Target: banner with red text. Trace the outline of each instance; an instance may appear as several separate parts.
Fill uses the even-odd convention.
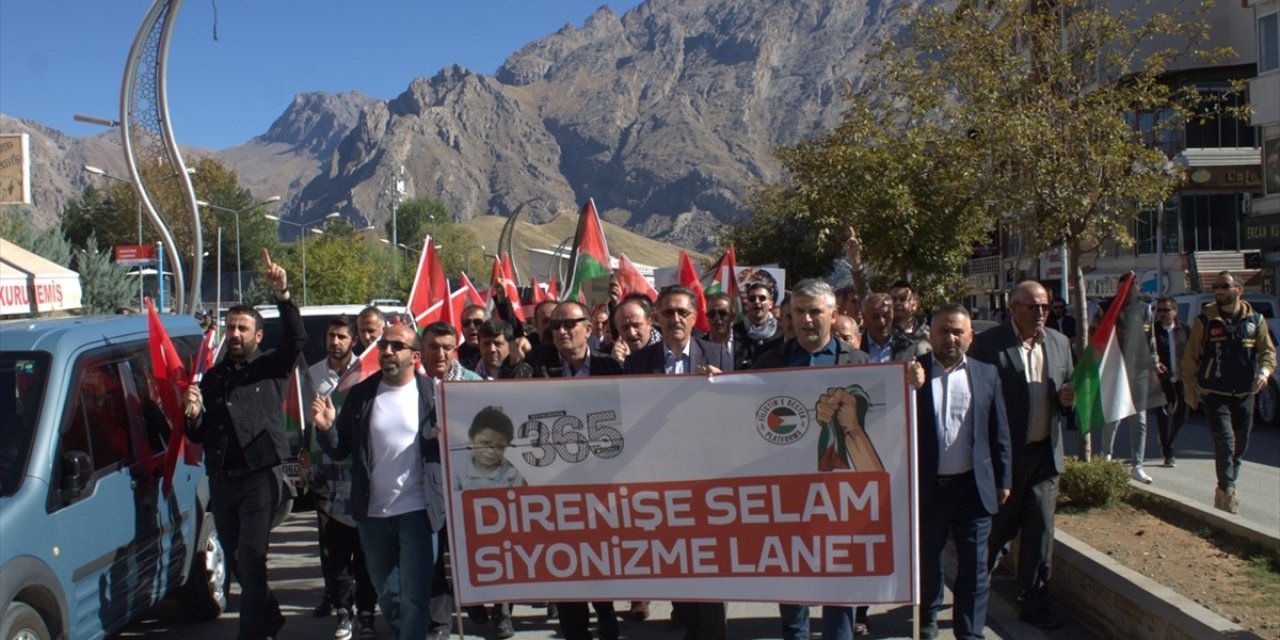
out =
[[[915,599],[914,446],[912,409],[901,363],[849,367],[811,368],[701,376],[650,376],[444,383],[440,402],[454,579],[462,603],[564,600],[696,600],[785,602],[815,604],[904,604]]]

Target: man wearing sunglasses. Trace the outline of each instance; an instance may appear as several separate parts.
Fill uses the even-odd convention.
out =
[[[379,607],[400,640],[448,636],[448,626],[432,630],[429,607],[435,563],[437,534],[445,523],[442,469],[436,434],[435,390],[428,378],[415,374],[421,359],[422,342],[410,325],[398,324],[387,327],[376,345],[381,371],[352,387],[339,414],[329,396],[318,396],[312,406],[312,415],[321,447],[336,460],[352,458],[350,512],[357,525],[370,577],[378,592]],[[393,584],[387,579],[397,570],[398,580]]]
[[[457,348],[456,358],[464,368],[474,371],[479,363],[481,358],[479,339],[479,328],[489,318],[489,314],[485,307],[478,305],[468,305],[461,314],[461,326],[463,341]]]
[[[731,355],[734,351],[733,330],[735,322],[735,316],[730,295],[726,292],[718,292],[706,296],[707,316],[710,329],[707,335],[707,339],[723,346]]]
[[[1178,320],[1176,303],[1172,297],[1165,296],[1158,299],[1156,306],[1157,321],[1152,330],[1157,344],[1158,361],[1156,367],[1165,401],[1164,407],[1155,411],[1158,427],[1157,432],[1165,467],[1170,469],[1176,465],[1173,443],[1187,415],[1187,406],[1184,400],[1184,387],[1180,365],[1186,347],[1189,331],[1186,324]]]
[[[591,351],[586,341],[590,332],[588,308],[575,301],[566,301],[558,304],[550,314],[547,326],[554,349],[552,353],[538,352],[539,360],[533,363],[534,377],[547,378],[587,377],[617,375],[622,373],[622,366],[611,355]],[[589,610],[586,602],[563,602],[558,605],[559,622],[564,640],[593,640],[589,625]],[[611,600],[590,603],[596,612],[598,628],[601,640],[618,640],[620,631],[615,610]]]
[[[735,368],[739,370],[749,368],[760,355],[781,345],[784,339],[781,324],[772,312],[776,293],[769,285],[758,281],[750,286],[745,299],[744,318],[734,326],[735,360]]]
[[[1276,366],[1275,350],[1264,319],[1243,299],[1241,282],[1229,271],[1220,271],[1214,283],[1214,303],[1205,305],[1192,327],[1182,362],[1185,403],[1193,411],[1202,406],[1213,439],[1217,484],[1214,501],[1216,508],[1232,513],[1239,512],[1236,485],[1253,422],[1254,395],[1264,388]]]
[[[1062,432],[1076,396],[1070,382],[1073,367],[1069,342],[1060,332],[1045,326],[1050,309],[1048,291],[1035,281],[1018,283],[1010,297],[1011,321],[984,331],[973,340],[968,356],[995,366],[999,374],[1011,439],[1013,493],[994,516],[989,537],[988,567],[995,567],[1005,546],[1021,531],[1018,565],[1020,620],[1041,628],[1058,628],[1062,624],[1051,614],[1048,593],[1053,549],[1054,519],[1059,476],[1064,468]]]

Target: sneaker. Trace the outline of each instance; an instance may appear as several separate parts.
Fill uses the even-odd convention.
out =
[[[353,636],[354,626],[349,613],[344,609],[337,609],[337,616],[338,622],[333,636],[334,640],[350,640]]]
[[[376,640],[377,636],[374,613],[371,611],[362,611],[357,614],[358,626],[358,636],[359,640]]]
[[[1165,458],[1163,465],[1166,468],[1176,468],[1176,460],[1174,456],[1169,456]]]
[[[1146,484],[1152,484],[1153,480],[1143,469],[1142,465],[1134,465],[1131,470],[1131,477],[1137,481]]]
[[[1226,500],[1225,510],[1230,513],[1234,514],[1238,514],[1239,510],[1239,503],[1236,489],[1233,487],[1225,490]]]
[[[311,613],[313,617],[320,618],[326,617],[330,615],[334,612],[335,608],[332,602],[326,597],[318,604],[313,608]]]

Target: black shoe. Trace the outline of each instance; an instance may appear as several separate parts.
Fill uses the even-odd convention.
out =
[[[285,616],[277,609],[274,614],[269,620],[266,625],[267,636],[271,638],[279,638],[279,632],[285,624],[287,620]]]
[[[375,617],[373,611],[362,611],[357,614],[358,628],[358,640],[376,640],[377,636],[375,621]]]
[[[920,638],[923,640],[934,640],[938,638],[940,633],[938,625],[936,621],[923,623],[920,632]]]
[[[1047,610],[1042,610],[1038,611],[1024,611],[1019,614],[1019,620],[1025,622],[1042,629],[1057,629],[1062,627],[1062,623]]]
[[[327,598],[325,598],[312,609],[312,616],[318,618],[328,617],[330,615],[334,612],[335,608],[332,602]]]
[[[490,621],[490,615],[486,606],[482,605],[474,605],[465,607],[466,612],[471,622],[477,625],[487,625]]]
[[[558,619],[558,607],[556,603],[548,603],[546,606],[546,616],[548,620]]]

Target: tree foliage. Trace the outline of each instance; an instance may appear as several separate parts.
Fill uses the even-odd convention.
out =
[[[92,234],[86,239],[84,248],[75,250],[75,269],[80,275],[82,286],[82,314],[106,314],[113,313],[122,306],[130,306],[131,300],[137,295],[136,280],[130,278],[125,269],[114,264],[112,249],[108,246],[100,246],[96,236]]]
[[[395,291],[387,275],[393,273],[393,256],[387,245],[351,231],[349,227],[336,226],[320,236],[309,234],[309,238],[296,240],[279,258],[272,257],[288,270],[291,291],[300,305],[304,299],[309,305],[330,304],[363,304],[374,298],[403,298],[408,291]],[[306,289],[304,295],[303,282],[302,255],[304,246],[306,251]]]
[[[403,293],[394,296],[402,298],[406,295],[417,267],[419,252],[427,235],[431,235],[434,243],[440,247],[441,262],[448,276],[455,279],[461,271],[472,277],[479,273],[487,273],[488,266],[485,262],[479,242],[471,230],[456,222],[441,199],[435,198],[413,198],[405,201],[397,208],[396,223],[399,232],[393,236],[391,220],[386,223],[387,238],[396,237],[400,243],[412,250],[402,255],[401,268],[397,280],[404,281]]]
[[[1156,10],[1145,0],[1121,10],[1087,0],[1057,0],[1051,3],[994,0],[922,11],[898,41],[886,41],[866,64],[877,73],[863,86],[848,90],[843,121],[827,135],[776,152],[788,178],[764,189],[755,209],[758,238],[785,237],[789,226],[803,227],[820,253],[850,224],[858,228],[864,259],[883,274],[912,275],[925,295],[952,296],[962,288],[962,268],[976,242],[984,241],[998,221],[1013,232],[1026,234],[1032,256],[1065,242],[1077,267],[1080,252],[1096,251],[1104,239],[1129,244],[1131,223],[1140,210],[1166,198],[1181,180],[1181,172],[1167,170],[1166,157],[1150,145],[1156,132],[1134,126],[1132,114],[1155,114],[1156,127],[1181,127],[1187,118],[1211,115],[1216,109],[1192,86],[1166,83],[1170,63],[1188,56],[1211,61],[1227,52],[1197,50],[1209,33],[1201,4]],[[804,248],[784,242],[775,251],[779,259]],[[736,242],[752,234],[740,232],[725,237]]]
[[[761,265],[775,263],[787,271],[789,281],[798,281],[804,278],[825,276],[831,271],[833,262],[841,256],[841,241],[811,221],[799,194],[787,185],[771,184],[756,189],[749,198],[749,204],[754,213],[751,218],[725,226],[721,231],[720,239],[723,245],[734,245],[738,263],[745,265]]]

